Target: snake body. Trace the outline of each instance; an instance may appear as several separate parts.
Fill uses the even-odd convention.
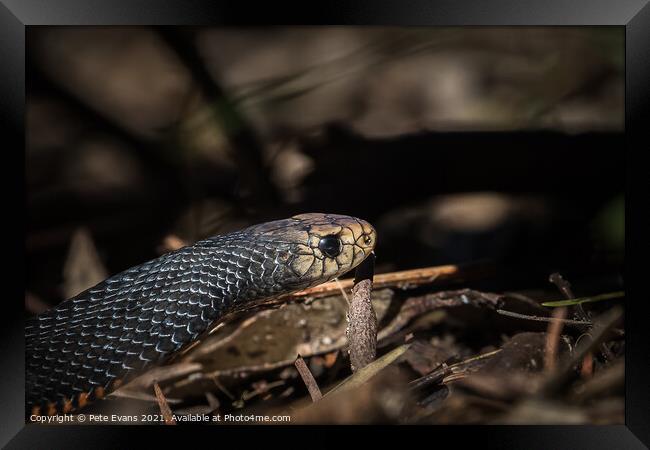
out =
[[[228,234],[208,238],[117,274],[29,321],[26,326],[26,414],[52,414],[72,411],[116,388],[121,383],[164,361],[211,329],[227,314],[259,305],[265,300],[329,281],[355,267],[372,252],[377,238],[373,227],[365,221],[347,216],[313,213],[261,224]]]

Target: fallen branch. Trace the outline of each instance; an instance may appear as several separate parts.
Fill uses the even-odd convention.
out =
[[[350,360],[352,373],[372,362],[376,358],[377,336],[377,318],[371,302],[371,294],[373,285],[374,263],[375,258],[373,253],[359,265],[356,271],[348,315],[349,324],[346,330],[349,348]]]
[[[157,382],[154,381],[153,385],[155,393],[161,413],[163,416],[166,425],[176,425],[176,421],[173,416],[171,409],[168,404],[164,395]]]
[[[559,308],[553,311],[553,317],[548,326],[545,345],[544,360],[544,366],[547,371],[555,370],[557,362],[558,346],[561,336],[563,325],[567,319],[566,320],[567,308]]]
[[[322,398],[322,394],[317,383],[302,357],[299,354],[296,359],[294,364],[307,388],[309,392],[313,402],[317,402]]]

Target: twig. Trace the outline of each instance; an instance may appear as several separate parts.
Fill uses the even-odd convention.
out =
[[[560,340],[563,326],[567,313],[567,308],[559,308],[554,310],[552,314],[553,315],[552,319],[557,319],[550,321],[548,326],[545,345],[544,362],[544,366],[547,371],[555,370],[556,366],[558,344]]]
[[[241,400],[245,402],[259,395],[267,393],[270,390],[276,387],[280,386],[285,385],[285,380],[277,380],[270,383],[264,382],[257,384],[256,387],[254,383],[254,390],[249,392],[249,391],[244,392],[241,397]]]
[[[502,315],[528,320],[547,322],[560,322],[567,325],[572,325],[576,326],[585,327],[591,326],[594,324],[591,322],[586,322],[577,320],[565,319],[557,317],[544,317],[538,316],[526,315],[505,310],[497,309],[496,312]]]
[[[116,398],[132,399],[139,400],[152,403],[158,403],[158,399],[155,395],[151,395],[140,391],[135,391],[127,388],[127,387],[123,387],[108,394],[109,397]],[[166,398],[167,403],[172,405],[177,404],[181,404],[183,400],[175,398]]]
[[[463,271],[459,266],[453,265],[447,265],[445,266],[435,266],[411,270],[394,272],[375,275],[373,281],[374,288],[393,287],[406,289],[407,288],[430,283],[435,280],[440,281],[459,276]],[[330,282],[290,294],[293,297],[302,297],[307,296],[316,297],[325,296],[337,292],[341,289],[349,289],[353,287],[354,281],[351,279],[344,279],[337,282]]]
[[[356,271],[348,315],[349,323],[346,331],[349,347],[351,369],[354,372],[375,360],[377,343],[377,318],[371,302],[371,295],[373,283],[374,265],[375,258],[374,253],[369,256],[358,266]]]
[[[405,344],[396,348],[356,372],[337,385],[325,394],[325,396],[346,391],[351,389],[355,389],[367,382],[405,353],[409,349],[412,344]]]
[[[317,402],[322,398],[322,394],[317,383],[302,357],[299,354],[294,363],[295,366],[302,378],[309,392],[313,402]]]
[[[231,401],[235,399],[235,398],[231,392],[224,386],[220,383],[217,376],[213,375],[210,377],[219,390],[229,397]]]
[[[486,263],[474,263],[469,265],[459,266],[454,265],[436,266],[405,271],[394,272],[376,275],[373,279],[373,285],[375,289],[387,287],[401,289],[407,289],[432,283],[433,281],[440,282],[452,281],[457,282],[464,280],[482,277],[489,273],[494,267]],[[262,303],[265,308],[282,305],[291,302],[307,302],[315,299],[335,295],[342,289],[346,290],[352,288],[354,284],[353,279],[345,279],[338,282],[333,281],[282,296],[267,299]],[[258,308],[263,305],[259,303]]]
[[[336,283],[339,288],[342,295],[346,301],[349,307],[350,304],[350,301],[346,293],[346,291],[342,286],[339,279],[337,278],[336,277],[333,281]]]
[[[450,375],[456,373],[455,370],[462,366],[484,359],[492,357],[503,350],[501,349],[496,349],[496,350],[474,356],[462,361],[455,363],[451,365],[443,364],[428,374],[411,381],[409,384],[410,389],[418,389],[439,381],[443,380]],[[449,382],[453,380],[445,380]]]
[[[558,273],[554,273],[550,275],[549,280],[556,285],[566,298],[570,300],[575,299],[570,283],[566,280]],[[593,369],[593,356],[591,353],[587,353],[584,357],[581,369],[581,374],[584,376],[590,376]],[[588,320],[588,317],[581,304],[579,303],[574,305],[574,316],[584,320]],[[547,352],[545,360],[546,363],[552,363],[547,365],[547,369],[555,369],[555,354],[553,353]],[[565,317],[567,313],[566,308],[560,308],[558,315]],[[558,331],[557,336],[553,336],[556,345],[560,337]],[[550,343],[552,325],[549,328],[549,341]],[[553,315],[556,315],[555,310]]]
[[[202,371],[203,365],[199,363],[191,363],[181,362],[179,363],[156,367],[148,371],[129,382],[123,389],[137,390],[141,390],[150,388],[154,382],[163,382],[176,379],[190,375]]]
[[[161,389],[156,381],[153,382],[154,389],[160,410],[167,425],[176,425],[176,421],[173,416],[171,410]]]

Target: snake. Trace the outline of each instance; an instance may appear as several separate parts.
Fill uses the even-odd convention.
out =
[[[121,385],[151,368],[169,361],[173,356],[199,341],[230,314],[262,306],[270,300],[332,280],[358,266],[375,249],[376,231],[368,222],[351,216],[317,213],[308,213],[251,226],[241,230],[204,239],[118,273],[41,314],[27,320],[25,331],[25,402],[27,415],[51,415],[75,411],[115,390]]]

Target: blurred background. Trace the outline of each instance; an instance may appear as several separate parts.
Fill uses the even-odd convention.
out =
[[[355,215],[372,222],[378,230],[377,272],[444,264],[488,261],[498,267],[500,275],[481,281],[498,290],[547,285],[550,271],[559,271],[593,291],[622,287],[624,236],[624,30],[610,27],[472,28],[285,27],[275,28],[29,27],[27,33],[27,114],[26,118],[27,254],[26,314],[36,314],[113,274],[204,237],[303,212],[326,212]]]

